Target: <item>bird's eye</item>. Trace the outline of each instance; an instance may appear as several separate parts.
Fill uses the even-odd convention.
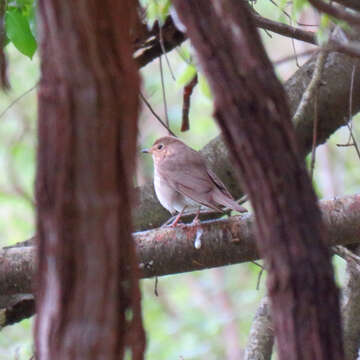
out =
[[[163,144],[159,144],[157,147],[158,150],[161,150],[163,148]]]

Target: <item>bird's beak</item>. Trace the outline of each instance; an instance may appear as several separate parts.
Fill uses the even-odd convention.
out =
[[[150,150],[148,149],[143,149],[142,148],[141,153],[150,153]]]

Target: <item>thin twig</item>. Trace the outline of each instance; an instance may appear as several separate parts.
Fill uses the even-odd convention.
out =
[[[346,125],[348,128],[350,137],[347,144],[337,144],[337,146],[344,146],[342,147],[348,146],[352,146],[354,147],[358,157],[360,160],[360,150],[356,140],[353,132],[352,121],[352,107],[353,95],[354,81],[356,69],[356,65],[354,63],[351,78],[350,86],[349,105],[349,118],[347,122],[346,121]],[[350,138],[352,141],[352,143],[350,143]]]
[[[264,271],[264,268],[262,268],[259,273],[258,276],[256,288],[257,292],[258,291],[260,287],[261,278]]]
[[[318,87],[315,91],[314,98],[314,116],[313,133],[312,150],[311,157],[310,176],[312,180],[313,178],[314,171],[316,156],[316,148],[317,140],[318,120],[319,116],[318,115]]]
[[[354,63],[353,66],[351,77],[350,85],[349,104],[349,127],[351,131],[350,131],[348,143],[350,143],[352,129],[353,129],[352,113],[353,103],[353,94],[354,80],[356,68],[356,66]]]
[[[269,0],[272,4],[280,10],[290,21],[291,23],[291,16],[282,8],[274,1],[273,0]]]
[[[170,127],[169,124],[168,111],[166,97],[165,87],[163,69],[162,62],[162,58],[160,55],[159,60],[160,74],[161,80],[161,84],[163,100],[165,116],[166,124],[168,128]]]
[[[265,267],[260,264],[259,263],[255,261],[252,261],[250,262],[256,265],[261,269],[258,275],[257,281],[256,290],[259,290],[261,278],[263,273],[265,269]]]
[[[293,50],[295,57],[295,62],[297,67],[300,68],[299,60],[297,54],[296,50],[295,41],[293,37],[291,37],[291,42]],[[289,17],[290,25],[291,26],[293,25],[291,17]]]
[[[354,63],[353,68],[353,69],[351,73],[350,90],[349,101],[349,120],[346,124],[349,130],[351,138],[353,143],[352,143],[359,158],[360,160],[360,152],[359,147],[355,138],[352,126],[352,104],[353,100],[354,84],[355,74],[356,70],[356,66]]]
[[[153,109],[150,103],[149,103],[141,92],[139,92],[140,97],[141,99],[145,104],[148,108],[149,110],[152,114],[159,122],[172,136],[176,137],[176,136],[170,129],[162,120],[156,113]]]
[[[176,79],[169,61],[166,50],[164,45],[163,34],[162,27],[159,21],[159,38],[160,46],[164,56],[167,63],[167,65],[169,69],[169,71],[173,80],[176,81]]]
[[[263,266],[257,262],[255,261],[251,261],[252,263],[259,267],[263,270],[265,269],[264,266]]]
[[[277,33],[281,35],[317,45],[316,37],[314,32],[304,30],[285,24],[271,20],[262,16],[254,10],[252,10],[251,13],[256,26],[260,28],[268,30]]]
[[[349,103],[349,119],[352,125],[352,117],[353,101],[353,97],[354,81],[356,70],[356,66],[354,63],[351,76],[350,88]]]
[[[155,296],[159,297],[157,296],[159,296],[158,289],[158,276],[155,276],[154,291]]]
[[[11,102],[0,114],[0,119],[5,115],[10,108],[18,102],[29,93],[37,87],[38,83],[37,81],[37,83],[23,93]]]
[[[297,56],[293,55],[286,56],[280,59],[273,62],[273,63],[274,66],[278,66],[283,64],[289,61],[295,60],[296,57],[300,58],[301,57],[308,56],[318,52],[322,50],[318,48],[312,48],[314,49],[310,49],[296,55]]]

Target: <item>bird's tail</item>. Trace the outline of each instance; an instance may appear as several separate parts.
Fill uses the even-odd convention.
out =
[[[249,211],[247,209],[240,205],[234,200],[223,193],[219,190],[220,191],[215,191],[213,195],[213,200],[217,203],[229,208],[233,210],[241,213]]]

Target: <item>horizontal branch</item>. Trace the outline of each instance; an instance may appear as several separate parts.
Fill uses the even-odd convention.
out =
[[[0,308],[0,331],[3,327],[14,324],[22,320],[30,317],[34,315],[35,311],[35,300],[32,294],[20,294],[19,295],[15,295],[11,297],[12,299],[9,298],[9,302],[4,306]]]
[[[138,40],[134,43],[135,53],[135,59],[139,67],[144,67],[152,61],[162,55],[164,51],[169,52],[182,43],[187,39],[186,35],[175,27],[172,17],[168,16],[165,21],[161,29],[162,33],[163,48],[161,47],[160,40],[160,33],[158,21],[156,22],[153,28],[147,32],[144,33],[144,39],[135,39]],[[302,29],[278,22],[268,19],[253,11],[253,15],[256,27],[261,29],[268,30],[281,35],[316,45],[317,44],[315,34],[314,32],[302,30]]]
[[[163,49],[160,43],[160,32],[158,22],[156,22],[153,28],[146,34],[146,38],[138,41],[142,43],[140,52],[135,54],[135,59],[139,67],[143,67],[155,59],[162,55],[164,51],[168,52],[172,50],[186,40],[186,35],[177,29],[174,24],[171,17],[169,15],[165,21],[161,29],[162,33]]]
[[[360,4],[359,0],[333,0],[336,2],[344,6],[355,10],[360,11]]]
[[[298,40],[313,44],[313,45],[317,45],[316,37],[314,32],[302,30],[302,29],[295,27],[279,22],[274,21],[264,17],[253,11],[252,13],[254,21],[256,27],[274,32],[286,37],[289,37]]]
[[[186,225],[173,228],[167,227],[150,230],[133,234],[140,266],[144,278],[180,273],[250,261],[258,259],[258,255],[255,244],[253,230],[253,224],[254,220],[252,214],[242,216],[234,216],[227,219],[207,221],[197,225]],[[360,243],[360,194],[332,200],[321,200],[320,205],[328,232],[327,245],[342,245]],[[1,250],[0,255],[0,294],[7,295],[22,293],[28,293],[32,291],[32,280],[35,268],[34,261],[34,245],[24,247],[14,247]]]
[[[323,71],[321,84],[318,93],[317,107],[318,113],[317,143],[321,145],[337,129],[345,124],[349,114],[350,85],[353,67],[360,68],[360,60],[335,52],[330,52]],[[139,202],[134,211],[133,221],[135,230],[142,230],[157,227],[166,221],[170,215],[160,204],[156,197],[152,183],[149,183],[137,189]],[[228,152],[220,135],[207,144],[201,151],[202,155],[208,160],[210,166],[222,180],[234,196],[238,198],[242,195],[241,185],[236,178]],[[284,85],[291,111],[294,114],[305,90],[312,78],[317,56],[315,55],[294,74]],[[296,134],[303,157],[311,150],[313,133],[314,109],[313,98],[304,113],[303,120],[296,127]],[[353,115],[360,111],[360,96],[353,96]],[[355,77],[353,94],[360,94],[360,77]]]
[[[309,0],[309,3],[313,6],[318,10],[334,17],[338,19],[346,21],[350,24],[358,25],[360,22],[360,14],[353,12],[348,11],[334,5],[326,3],[322,0]]]

